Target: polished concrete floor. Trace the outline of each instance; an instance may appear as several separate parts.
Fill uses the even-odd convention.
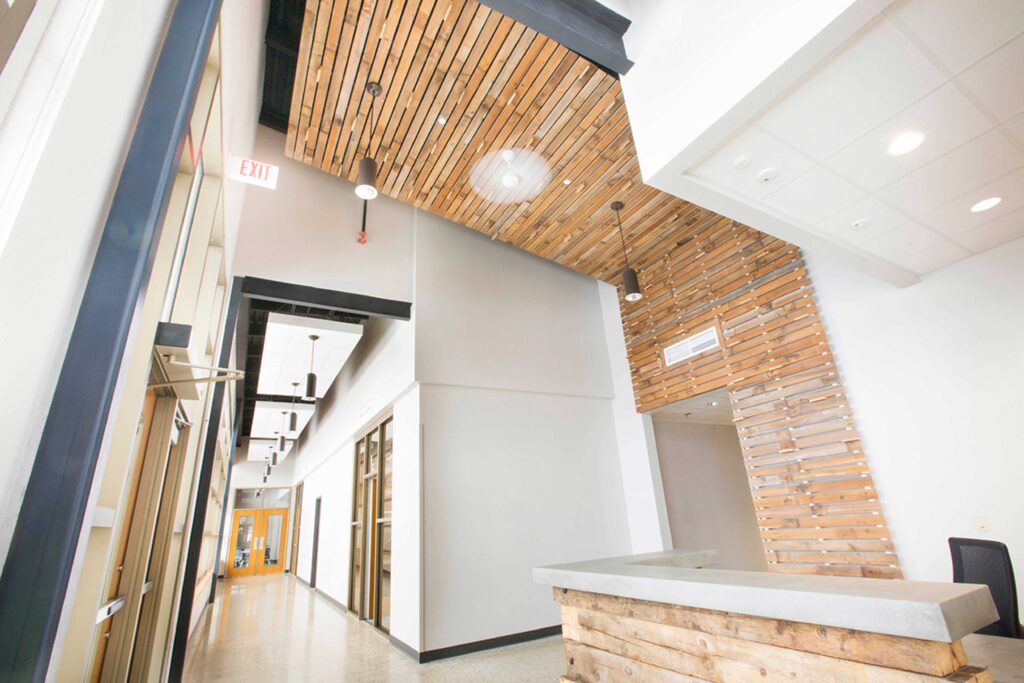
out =
[[[218,586],[219,596],[214,606],[206,610],[189,643],[184,680],[208,682],[255,681],[262,683],[293,681],[343,681],[352,683],[415,682],[446,683],[450,682],[537,683],[557,681],[566,668],[560,636],[420,665],[388,643],[386,637],[311,591],[289,575],[277,575],[224,581]]]

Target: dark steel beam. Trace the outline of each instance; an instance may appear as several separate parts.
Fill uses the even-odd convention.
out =
[[[596,0],[480,0],[481,3],[521,23],[558,42],[613,74],[625,75],[634,63],[626,56],[623,37],[631,22]]]
[[[366,295],[324,289],[251,277],[244,277],[243,292],[247,297],[284,303],[304,305],[365,315],[373,317],[385,317],[406,320],[411,319],[411,303],[374,297]]]
[[[100,239],[47,416],[0,581],[0,681],[44,681],[50,661],[101,446],[132,323],[146,289],[181,151],[220,7],[220,0],[178,0],[171,15]]]

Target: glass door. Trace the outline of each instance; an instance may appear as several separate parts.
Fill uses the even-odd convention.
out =
[[[253,552],[256,541],[256,530],[258,510],[236,510],[234,513],[233,532],[233,543],[231,563],[227,573],[229,578],[245,576],[252,576],[255,570]]]
[[[377,520],[377,542],[378,554],[377,595],[376,626],[385,632],[389,632],[390,624],[391,568],[391,529],[392,491],[392,422],[389,418],[380,428],[381,440],[381,448],[380,505]]]
[[[259,534],[258,538],[259,548],[256,552],[255,572],[260,575],[284,572],[283,551],[286,538],[286,522],[288,509],[278,509],[276,510],[261,510],[259,522]]]
[[[359,440],[356,444],[353,495],[353,511],[352,515],[350,549],[350,568],[349,609],[358,616],[362,614],[362,610],[364,551],[364,537],[365,507],[364,495],[366,467],[366,438]]]

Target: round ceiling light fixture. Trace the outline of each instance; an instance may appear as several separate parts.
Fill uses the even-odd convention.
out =
[[[767,183],[772,181],[778,177],[778,169],[774,167],[768,167],[763,169],[758,173],[757,178],[760,183]]]
[[[870,219],[865,218],[861,218],[851,223],[850,228],[855,231],[860,231],[867,227],[870,223]]]
[[[474,165],[470,174],[471,183],[475,192],[489,201],[500,203],[520,203],[535,198],[551,183],[552,175],[549,165],[540,155],[527,149],[517,148],[491,151],[479,159]]]
[[[978,213],[991,209],[998,205],[1002,200],[1002,198],[998,196],[994,196],[982,200],[974,204],[970,209],[971,212]]]
[[[915,131],[906,131],[895,136],[890,142],[887,149],[887,154],[891,156],[902,156],[914,150],[922,144],[926,136],[922,133]]]

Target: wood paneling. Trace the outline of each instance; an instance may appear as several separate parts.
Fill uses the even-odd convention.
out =
[[[561,680],[582,683],[613,681],[723,681],[873,681],[891,683],[920,683],[944,681],[991,683],[992,677],[987,668],[969,665],[961,642],[945,643],[724,612],[555,588],[555,600],[561,604],[563,632],[567,657],[567,675]]]
[[[610,201],[621,199],[624,233],[646,297],[641,302],[621,304],[638,410],[647,411],[714,389],[729,389],[767,556],[773,567],[785,571],[899,577],[896,557],[799,250],[792,245],[643,184],[619,82],[559,44],[471,0],[308,0],[286,145],[288,156],[352,181],[369,143],[380,166],[380,191],[595,278],[619,285],[623,259]],[[474,163],[489,152],[514,147],[530,149],[545,158],[553,171],[552,181],[535,199],[517,204],[489,201],[473,192],[469,174]],[[664,365],[663,347],[710,326],[718,328],[723,347],[670,367]],[[384,84],[373,126],[367,124],[370,102],[364,88],[368,80]]]

